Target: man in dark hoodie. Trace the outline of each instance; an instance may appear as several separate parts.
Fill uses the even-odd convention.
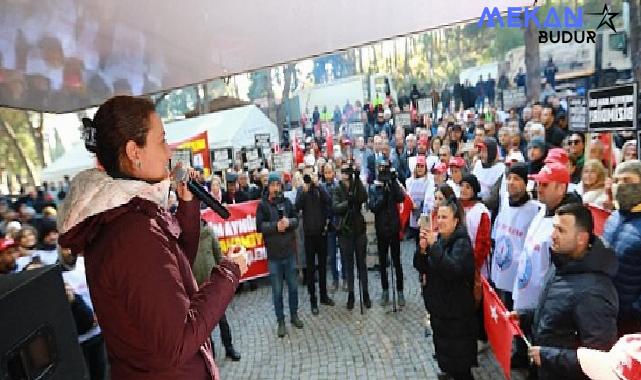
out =
[[[283,306],[283,281],[287,282],[291,323],[298,329],[303,329],[303,323],[298,316],[298,296],[295,259],[295,232],[299,222],[293,206],[289,200],[282,196],[282,187],[280,174],[272,171],[268,177],[266,192],[256,211],[256,222],[257,230],[263,234],[268,260],[273,301],[278,324],[277,333],[280,338],[284,337],[286,333]]]
[[[316,295],[316,272],[318,272],[320,299],[321,304],[333,306],[334,302],[329,297],[327,293],[326,275],[327,263],[327,229],[328,211],[331,207],[331,199],[324,187],[319,186],[318,176],[313,172],[313,168],[307,167],[304,172],[303,185],[298,189],[295,204],[297,211],[302,211],[303,220],[306,266],[305,277],[309,291],[312,314],[319,315],[318,302]],[[319,265],[316,270],[316,261]]]
[[[477,161],[472,172],[478,180],[481,186],[481,191],[478,195],[485,200],[490,196],[490,192],[493,187],[505,173],[505,163],[498,161],[498,145],[496,139],[492,137],[485,137],[482,144],[476,144],[480,154],[480,160]]]
[[[583,374],[577,358],[577,348],[584,347],[604,351],[608,351],[617,340],[617,324],[618,302],[617,292],[610,278],[617,270],[617,261],[613,251],[605,246],[599,238],[593,235],[593,221],[591,211],[581,204],[567,204],[557,209],[553,218],[553,225],[551,251],[554,264],[546,276],[542,295],[535,312],[519,316],[521,325],[532,323],[532,342],[534,346],[530,348],[530,357],[538,368],[538,380],[587,378]]]

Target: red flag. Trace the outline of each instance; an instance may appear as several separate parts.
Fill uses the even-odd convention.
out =
[[[333,153],[334,148],[333,131],[333,126],[326,125],[326,150],[327,158],[329,159],[333,159],[334,155],[334,151]]]
[[[505,377],[509,380],[511,377],[510,366],[512,347],[512,340],[514,335],[522,335],[522,331],[514,322],[509,319],[507,310],[498,296],[491,287],[485,278],[481,276],[483,291],[484,324],[488,339],[494,353],[496,360],[503,370]]]
[[[588,204],[586,205],[591,212],[593,219],[594,224],[593,233],[598,236],[601,237],[603,233],[605,224],[607,220],[611,213],[609,210],[606,210],[592,204]]]
[[[407,226],[412,209],[412,202],[411,197],[406,193],[404,199],[402,203],[397,204],[397,208],[399,213],[400,226],[399,233],[399,239],[401,240],[403,239],[405,227]]]
[[[296,165],[303,163],[304,159],[304,153],[300,147],[299,145],[298,138],[294,136],[292,139],[292,147],[294,159]]]

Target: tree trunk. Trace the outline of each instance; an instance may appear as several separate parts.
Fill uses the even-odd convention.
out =
[[[277,117],[277,125],[279,132],[279,134],[282,133],[283,125],[287,122],[286,118],[288,111],[289,103],[289,99],[292,81],[293,76],[296,75],[295,64],[288,64],[284,70],[284,83],[281,101],[280,105],[278,106]]]
[[[0,120],[0,129],[8,138],[11,145],[25,168],[27,169],[29,184],[35,185],[36,183],[35,174],[36,170],[32,162],[28,158],[21,147],[19,142],[11,125],[4,120]]]
[[[38,161],[37,163],[40,167],[44,167],[46,164],[44,148],[43,125],[43,114],[39,112],[38,117],[38,125],[36,126],[33,125],[33,119],[30,117],[26,118],[29,122],[29,127],[30,133],[34,141],[36,149],[36,157]]]
[[[641,36],[641,6],[637,0],[628,1],[630,9],[630,29],[629,33],[630,39],[630,54],[632,66],[632,71],[633,77],[639,85],[641,83],[641,41],[639,36]]]
[[[538,40],[538,28],[534,22],[530,21],[530,22],[525,31],[525,59],[527,78],[527,100],[534,102],[539,100],[541,88],[540,69],[539,43]]]
[[[407,78],[407,76],[409,73],[409,37],[405,37],[404,56],[404,68],[403,72],[405,77]]]
[[[364,74],[363,61],[363,47],[360,47],[359,50],[358,54],[359,56],[359,72],[360,74]]]

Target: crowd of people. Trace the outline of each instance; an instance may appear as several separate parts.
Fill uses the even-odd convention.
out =
[[[435,117],[417,114],[413,99],[402,108],[411,113],[411,125],[393,125],[400,108],[391,98],[351,108],[349,117],[335,118],[338,126],[332,139],[313,117],[302,129],[312,131],[300,143],[301,149],[292,172],[277,172],[264,168],[247,172],[239,162],[230,170],[205,179],[202,169],[196,179],[207,186],[213,198],[230,205],[258,199],[255,227],[264,235],[278,336],[287,335],[282,288],[287,284],[290,324],[298,329],[305,328],[299,314],[297,267],[303,268],[313,316],[320,313],[319,304],[331,309],[341,288],[347,293],[345,308],[372,308],[366,262],[368,236],[364,213],[373,213],[380,280],[382,307],[405,307],[404,281],[412,276],[402,264],[400,243],[403,238],[413,239],[416,247],[413,264],[418,273],[442,378],[469,379],[477,361],[478,341],[484,341],[481,278],[489,280],[532,344],[531,348],[518,338],[513,351],[512,366],[529,368],[542,379],[584,376],[579,347],[608,351],[620,337],[641,332],[641,168],[634,138],[628,134],[590,134],[569,130],[560,98],[552,94],[543,101],[504,111],[490,105],[481,112],[473,107]],[[87,290],[82,257],[57,245],[56,200],[43,190],[31,190],[13,202],[6,199],[1,203],[0,273],[14,273],[37,265],[60,263],[70,274],[65,277],[89,369],[96,369],[96,379],[104,369],[104,344],[95,318],[81,327],[82,313],[93,313]],[[214,231],[203,222],[193,272],[200,284],[222,259]],[[229,326],[224,315],[219,324],[227,357],[240,361],[240,354],[233,348]],[[351,119],[364,122],[363,135],[351,134],[345,123]],[[171,191],[167,208],[176,213],[180,197]],[[412,207],[407,221],[398,209],[405,201]],[[594,212],[611,214],[604,225],[593,216]],[[102,347],[102,355],[93,347]]]

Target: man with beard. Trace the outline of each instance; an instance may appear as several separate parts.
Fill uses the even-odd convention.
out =
[[[536,175],[528,175],[529,179],[536,180],[538,199],[542,206],[531,222],[526,234],[524,247],[517,264],[517,269],[512,291],[513,307],[520,314],[530,312],[534,310],[540,297],[545,277],[550,267],[551,261],[549,252],[553,227],[553,217],[557,209],[563,205],[571,203],[581,203],[581,198],[575,193],[566,193],[570,179],[570,175],[566,165],[556,162],[546,164]],[[517,338],[514,365],[518,366],[527,363],[527,358],[523,357],[526,350],[525,343]],[[528,326],[524,326],[526,335],[529,335]]]
[[[611,215],[606,224],[603,235],[604,241],[614,249],[619,265],[619,269],[613,279],[619,298],[618,328],[619,336],[630,333],[641,331],[641,160],[632,160],[621,163],[617,166],[613,180],[613,193],[617,210]]]
[[[605,351],[609,350],[617,340],[616,319],[618,308],[617,292],[610,278],[617,270],[617,262],[613,251],[605,246],[599,238],[593,235],[593,219],[590,210],[581,204],[569,204],[559,208],[554,215],[551,250],[551,257],[554,264],[545,280],[545,285],[535,313],[519,315],[522,326],[531,324],[533,338],[530,350],[530,358],[538,368],[538,379],[574,379],[585,378],[578,361],[576,351],[579,347],[583,347]]]

